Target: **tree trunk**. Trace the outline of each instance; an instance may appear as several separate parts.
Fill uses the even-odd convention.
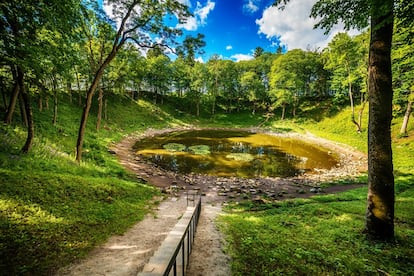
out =
[[[155,106],[157,103],[157,92],[158,94],[157,89],[155,86],[154,91],[154,97],[153,102]]]
[[[78,73],[76,73],[77,90],[78,92],[78,105],[81,106],[82,104],[82,97],[80,82]]]
[[[394,206],[395,200],[391,140],[392,98],[393,97],[392,82],[391,59],[391,46],[393,30],[393,0],[380,0],[372,2],[371,13],[371,35],[369,55],[369,118],[368,141],[368,188],[366,218],[365,231],[369,238],[386,241],[385,240],[394,240]]]
[[[22,93],[20,93],[19,96],[19,103],[21,118],[23,124],[26,128],[28,125],[28,123],[26,111],[24,101],[22,95]]]
[[[359,133],[361,133],[361,128],[360,124],[357,123],[355,119],[355,110],[353,96],[352,88],[352,84],[350,80],[350,73],[349,71],[348,80],[348,93],[350,101],[351,111],[351,122],[356,125],[358,134]]]
[[[411,116],[412,110],[412,101],[409,101],[407,105],[407,108],[404,117],[400,132],[400,135],[404,136],[408,136],[407,130],[410,114]]]
[[[14,83],[12,94],[10,98],[9,106],[8,106],[4,121],[5,123],[10,125],[12,121],[13,117],[13,113],[14,113],[18,98],[19,94],[20,87],[19,86],[18,80],[16,78],[15,85]]]
[[[53,125],[56,125],[57,121],[58,107],[58,99],[57,88],[56,77],[54,76],[52,76],[53,87],[54,103],[54,108],[53,117],[52,121]]]
[[[43,102],[41,93],[39,93],[38,98],[38,108],[41,113],[43,110]]]
[[[105,98],[104,103],[104,118],[107,122],[108,119],[107,110],[107,98]]]
[[[71,103],[73,102],[72,95],[72,86],[70,81],[67,81],[67,90],[69,97],[69,102]]]
[[[119,46],[113,48],[111,52],[99,68],[88,90],[86,97],[86,101],[85,105],[83,109],[78,135],[76,147],[76,162],[80,162],[82,158],[83,143],[86,126],[87,121],[90,109],[92,102],[93,95],[98,86],[101,79],[104,73],[105,69],[116,55],[118,49],[122,44],[117,45]]]
[[[2,93],[2,97],[4,110],[7,110],[7,102],[6,95],[6,91],[5,89],[1,89]],[[2,83],[2,87],[6,87],[3,85]]]
[[[47,94],[45,97],[45,109],[48,110],[49,110],[49,98]]]
[[[197,97],[196,108],[196,116],[199,117],[200,115],[200,97]],[[200,94],[201,96],[201,93]]]
[[[98,99],[98,110],[96,126],[96,130],[99,131],[100,129],[101,122],[102,118],[103,102],[103,91],[102,86],[99,90]]]
[[[282,111],[281,120],[284,120],[285,116],[286,106],[284,103],[282,106]]]
[[[363,112],[364,112],[367,100],[365,98],[362,103],[360,104],[362,104],[360,109],[358,113],[358,124],[360,128],[360,131],[358,132],[362,132],[362,122]]]
[[[27,126],[27,138],[25,143],[21,150],[24,153],[28,153],[32,147],[34,135],[34,128],[33,115],[32,110],[30,104],[30,99],[29,94],[28,94],[24,84],[24,71],[20,68],[18,68],[18,81],[23,102],[25,110],[26,117],[28,125]]]

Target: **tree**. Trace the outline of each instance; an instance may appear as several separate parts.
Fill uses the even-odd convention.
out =
[[[407,131],[409,119],[412,113],[412,107],[414,100],[414,51],[412,47],[414,40],[414,23],[410,26],[399,20],[396,20],[393,51],[393,72],[397,76],[393,78],[395,95],[394,99],[394,103],[398,111],[403,111],[405,109],[403,122],[401,126],[400,133],[401,136],[409,136]]]
[[[172,74],[171,73],[171,69],[170,60],[168,56],[161,54],[162,55],[152,56],[147,59],[147,65],[146,70],[145,77],[147,84],[149,84],[153,91],[154,95],[154,103],[155,105],[160,97],[161,103],[163,103],[163,96],[166,91],[170,88],[170,82]]]
[[[204,53],[203,47],[205,47],[206,43],[204,40],[204,35],[199,33],[196,38],[188,35],[184,40],[181,46],[177,47],[176,52],[178,56],[185,60],[185,61],[188,65],[193,66],[195,62],[195,53],[202,54]]]
[[[113,12],[118,25],[116,33],[112,40],[112,47],[95,73],[91,84],[87,92],[85,105],[82,114],[78,134],[76,149],[76,159],[79,163],[82,157],[83,143],[87,121],[94,93],[97,88],[106,68],[116,56],[128,39],[134,41],[138,47],[145,48],[154,48],[156,45],[168,48],[168,44],[173,44],[175,36],[182,34],[180,30],[167,26],[165,20],[165,15],[176,16],[181,24],[188,18],[190,14],[187,6],[176,0],[162,1],[155,0],[145,1],[133,0],[127,1],[109,0],[105,2],[112,6]],[[156,43],[154,36],[158,36]]]
[[[253,53],[254,58],[258,58],[259,57],[264,53],[264,49],[261,47],[256,47],[254,51],[254,55]]]
[[[188,73],[190,70],[191,65],[188,65],[183,56],[179,56],[171,63],[172,69],[172,77],[174,85],[175,90],[180,98],[181,97],[182,97],[187,90],[188,92],[188,90],[190,86],[190,76]]]
[[[208,73],[209,77],[208,90],[211,97],[212,103],[212,105],[211,114],[214,115],[216,110],[216,100],[219,93],[219,86],[220,68],[220,64],[221,58],[217,55],[213,55],[207,63]]]
[[[368,76],[369,112],[368,141],[368,190],[365,231],[368,237],[381,240],[394,240],[394,202],[395,204],[393,165],[392,160],[391,137],[392,101],[393,94],[392,85],[391,56],[391,45],[393,32],[394,0],[372,0],[368,1],[362,0],[338,0],[328,1],[318,0],[312,9],[311,16],[320,19],[316,26],[329,30],[341,19],[344,23],[346,28],[356,27],[361,29],[367,26],[370,19],[371,34],[370,39]],[[286,4],[290,0],[281,0],[281,3]],[[401,0],[408,3],[411,1]]]
[[[256,112],[257,106],[258,101],[264,98],[265,90],[263,83],[255,71],[246,71],[241,75],[240,80],[240,85],[248,100],[251,103],[252,107],[252,111],[253,115]]]
[[[0,7],[2,15],[0,17],[1,51],[4,59],[11,69],[14,80],[13,94],[11,98],[7,115],[5,119],[6,123],[10,123],[16,101],[20,93],[24,108],[24,116],[27,122],[27,136],[26,141],[21,150],[25,154],[31,149],[34,137],[34,124],[29,92],[26,86],[27,73],[31,71],[41,71],[41,64],[37,55],[43,46],[39,39],[39,32],[45,29],[63,34],[71,33],[72,28],[76,25],[78,12],[80,5],[80,1],[75,0],[55,1],[57,0],[43,1],[26,0],[28,1],[15,0],[2,3]]]
[[[290,55],[286,54],[287,55],[282,55],[275,59],[272,66],[270,76],[270,89],[269,91],[270,97],[273,101],[273,105],[275,108],[280,107],[282,108],[281,120],[284,120],[285,116],[285,112],[288,105],[294,105],[296,89],[296,83],[295,83],[298,78],[297,74],[294,72],[290,66],[291,63],[289,61]],[[292,63],[295,64],[296,60]]]
[[[320,80],[319,79],[321,61],[319,56],[316,52],[304,51],[300,49],[295,49],[277,57],[273,63],[270,76],[270,91],[271,97],[275,99],[275,107],[282,106],[282,118],[284,118],[286,105],[292,106],[292,115],[296,117],[296,111],[302,98],[314,95],[312,88],[318,86],[313,84]]]
[[[192,67],[188,67],[189,71],[190,79],[190,89],[188,94],[187,95],[190,99],[191,101],[195,103],[196,109],[196,116],[198,117],[200,114],[200,104],[202,97],[203,94],[206,87],[207,73],[207,69],[206,67],[203,63],[197,62]]]
[[[361,125],[355,120],[354,95],[354,91],[357,86],[360,79],[359,72],[359,64],[361,63],[365,64],[364,60],[365,56],[360,56],[361,51],[358,50],[361,46],[356,40],[351,38],[347,33],[338,33],[328,45],[324,52],[326,59],[325,68],[332,71],[332,86],[341,90],[345,87],[347,90],[351,108],[351,121],[357,128],[359,134],[362,130]]]

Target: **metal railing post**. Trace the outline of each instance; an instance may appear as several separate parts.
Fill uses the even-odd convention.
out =
[[[169,260],[165,258],[165,261],[159,261],[160,257],[155,254],[148,264],[144,267],[144,271],[138,275],[162,275],[166,276],[170,274],[171,270],[173,270],[173,275],[176,276],[177,274],[177,260],[181,249],[182,265],[182,275],[185,276],[186,268],[189,264],[189,260],[195,238],[195,233],[198,222],[200,217],[201,207],[201,196],[199,196],[198,200],[193,202],[195,205],[190,218],[189,215],[189,208],[180,221],[176,224],[175,231],[170,232],[170,235],[174,235],[173,240],[177,238],[177,232],[182,231],[183,223],[187,223],[184,231],[179,238],[177,242]],[[187,253],[186,249],[185,240],[187,240]],[[170,237],[168,235],[164,242]],[[168,244],[171,246],[171,240]],[[150,262],[154,259],[153,263]],[[189,219],[188,223],[186,221]],[[161,253],[158,254],[162,255]]]

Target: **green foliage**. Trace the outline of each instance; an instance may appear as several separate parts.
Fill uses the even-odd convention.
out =
[[[414,262],[413,245],[414,229],[406,224],[413,217],[401,218],[398,224],[398,236],[395,244],[375,244],[366,240],[360,231],[363,230],[365,202],[361,195],[366,193],[366,189],[360,189],[357,193],[353,192],[331,197],[330,201],[321,196],[314,199],[298,201],[294,204],[286,204],[263,211],[252,212],[247,209],[233,209],[227,214],[219,218],[221,229],[225,232],[228,242],[228,251],[233,259],[232,268],[233,275],[338,275],[376,274],[379,270],[392,274],[412,274]]]
[[[167,122],[177,122],[159,108],[142,101],[136,103],[120,99],[112,99],[108,111],[108,120],[105,120],[105,127],[98,134],[94,130],[93,120],[88,127],[85,160],[79,165],[75,162],[73,149],[76,141],[77,125],[80,108],[74,105],[63,102],[60,106],[60,115],[57,123],[54,127],[50,122],[53,115],[51,110],[35,111],[37,137],[34,143],[33,151],[25,155],[20,154],[20,147],[25,138],[25,132],[18,126],[14,127],[2,125],[0,129],[0,255],[0,271],[13,275],[29,274],[44,275],[83,256],[95,246],[103,242],[112,234],[120,234],[143,217],[148,212],[153,196],[159,194],[156,189],[140,183],[120,165],[116,158],[108,153],[108,146],[119,140],[126,134],[134,130],[143,130],[149,126],[156,127],[167,126]]]
[[[93,247],[102,242],[110,235],[116,233],[120,234],[138,220],[142,219],[147,210],[146,204],[156,193],[154,189],[132,181],[128,181],[113,177],[103,176],[99,177],[87,176],[85,172],[80,176],[66,172],[59,172],[59,166],[55,165],[56,172],[43,172],[34,168],[27,176],[21,171],[6,169],[0,169],[0,180],[2,187],[0,198],[1,257],[0,266],[1,270],[13,274],[44,274],[52,268],[56,268],[71,261],[83,255]],[[51,164],[43,164],[47,168],[51,168]]]
[[[413,182],[414,168],[411,162],[414,158],[414,150],[412,138],[397,139],[401,118],[396,118],[393,123],[393,144],[396,194],[395,217],[396,241],[392,243],[377,243],[368,241],[362,231],[364,227],[367,187],[361,188],[337,194],[318,196],[308,199],[289,200],[271,204],[257,204],[249,202],[231,206],[226,214],[219,218],[220,227],[224,231],[228,245],[227,252],[232,256],[232,275],[365,275],[383,273],[389,273],[390,275],[413,274],[414,260],[414,226],[413,222],[414,194]],[[289,128],[299,132],[308,130],[317,135],[352,146],[362,151],[366,151],[366,131],[357,135],[347,119],[352,111],[348,108],[332,117],[327,117],[318,123],[311,121],[276,121],[271,123],[272,128]],[[344,185],[350,184],[354,181],[347,181]],[[368,118],[363,119],[365,126]]]

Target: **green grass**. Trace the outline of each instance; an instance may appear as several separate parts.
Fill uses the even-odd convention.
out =
[[[77,133],[82,109],[74,104],[59,103],[58,124],[52,125],[52,110],[39,111],[34,107],[35,131],[35,139],[32,151],[28,154],[22,156],[20,149],[25,140],[25,130],[18,124],[11,126],[0,125],[0,274],[15,275],[27,274],[34,275],[45,275],[64,265],[84,256],[94,247],[104,242],[109,236],[122,233],[142,218],[154,204],[153,197],[160,195],[158,190],[139,181],[119,164],[116,157],[108,153],[108,146],[119,141],[122,137],[134,131],[143,131],[149,127],[158,128],[185,124],[161,109],[144,101],[132,102],[126,99],[113,98],[108,106],[108,119],[103,121],[101,131],[95,131],[96,116],[93,108],[89,119],[85,139],[83,159],[80,165],[75,162],[74,156]],[[16,122],[20,121],[17,113]]]
[[[25,138],[25,131],[19,124],[0,127],[0,275],[45,275],[85,255],[94,247],[104,242],[109,236],[122,233],[142,218],[154,204],[153,198],[160,193],[155,189],[140,182],[120,165],[115,156],[108,153],[108,147],[132,132],[142,132],[149,128],[155,129],[193,125],[203,127],[245,128],[262,125],[265,119],[261,114],[241,113],[194,116],[179,110],[173,105],[156,106],[144,100],[135,102],[115,96],[108,101],[107,119],[103,121],[99,132],[94,129],[96,121],[96,106],[92,108],[86,131],[83,160],[79,166],[74,160],[75,146],[81,110],[76,104],[59,103],[58,124],[52,125],[52,110],[34,110],[36,140],[32,151],[25,156],[19,152]],[[414,161],[413,124],[409,130],[411,137],[397,138],[401,119],[397,118],[393,125],[393,144],[396,181],[396,243],[380,244],[367,241],[361,232],[364,226],[364,218],[367,189],[362,188],[335,195],[320,196],[309,199],[293,200],[258,206],[251,202],[232,206],[219,222],[228,242],[227,252],[232,256],[233,275],[368,275],[386,272],[395,275],[414,274],[414,187]],[[306,112],[317,115],[314,120],[294,119],[279,121],[274,118],[262,126],[267,129],[284,132],[295,131],[301,133],[309,132],[366,151],[366,126],[362,134],[357,134],[349,118],[349,108],[342,112],[330,114],[325,118],[310,107]],[[353,183],[345,179],[342,183]]]
[[[361,231],[364,223],[365,197],[360,195],[366,194],[366,188],[333,196],[326,196],[305,200],[298,200],[272,207],[263,211],[251,211],[249,207],[235,208],[219,219],[228,242],[228,251],[232,257],[232,268],[234,275],[378,275],[381,270],[394,275],[412,275],[414,271],[414,234],[413,214],[403,218],[400,213],[408,215],[413,213],[398,207],[406,200],[411,200],[409,209],[413,207],[413,200],[411,196],[397,201],[397,239],[395,244],[388,244],[374,243],[367,240]]]
[[[377,243],[367,240],[362,231],[364,229],[367,188],[362,188],[334,195],[320,196],[305,200],[301,199],[260,206],[249,203],[230,206],[227,214],[220,217],[218,221],[227,241],[227,252],[232,256],[232,271],[234,275],[387,275],[414,275],[414,211],[414,162],[414,145],[412,137],[398,139],[398,134],[401,118],[396,118],[393,122],[393,146],[396,190],[395,225],[396,239],[395,243]],[[301,133],[309,131],[316,135],[351,146],[366,153],[367,148],[366,141],[367,137],[366,130],[367,118],[364,118],[365,126],[362,133],[358,134],[349,119],[350,113],[349,108],[344,111],[317,122],[309,120],[290,120],[269,122],[268,127],[275,129],[289,128]],[[413,126],[408,130],[413,137]]]

